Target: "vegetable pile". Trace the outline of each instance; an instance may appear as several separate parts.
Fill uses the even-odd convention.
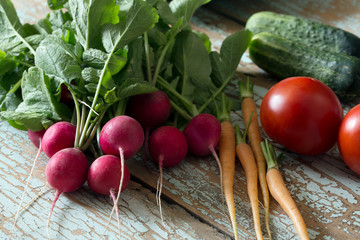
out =
[[[357,136],[358,131],[357,124],[360,120],[357,115],[358,107],[354,107],[343,120],[343,110],[339,100],[344,101],[354,100],[360,96],[360,37],[344,30],[309,19],[266,11],[253,14],[246,23],[246,29],[250,30],[254,35],[249,46],[249,54],[254,63],[269,73],[277,77],[281,81],[272,87],[263,100],[260,110],[260,116],[263,129],[269,137],[292,151],[306,155],[320,154],[332,148],[336,142],[347,166],[359,175],[360,163],[360,155],[356,146],[360,141]],[[321,85],[318,80],[327,85],[331,90]]]
[[[57,191],[47,220],[49,226],[52,211],[61,193],[78,190],[85,182],[94,192],[112,197],[114,206],[109,218],[116,211],[119,227],[120,222],[117,204],[120,194],[129,183],[129,173],[124,160],[133,157],[143,145],[145,163],[149,156],[160,169],[157,200],[161,210],[162,167],[172,167],[180,163],[189,152],[198,156],[213,154],[217,160],[216,148],[220,137],[220,122],[215,116],[222,92],[233,77],[242,55],[248,47],[252,34],[244,29],[229,36],[223,41],[220,52],[213,51],[207,34],[193,31],[190,24],[192,14],[209,0],[175,0],[168,3],[162,0],[136,0],[130,1],[100,0],[85,1],[75,0],[47,1],[52,12],[35,24],[22,24],[12,3],[7,0],[0,0],[0,12],[2,36],[0,40],[0,114],[12,127],[27,131],[31,140],[39,149],[25,188],[25,192],[40,153],[44,152],[50,159],[46,168],[46,182]],[[14,225],[21,210],[22,196],[15,218]]]
[[[315,78],[325,83],[342,99],[349,100],[359,96],[360,92],[360,52],[359,50],[360,38],[353,34],[344,30],[337,28],[309,19],[271,12],[259,12],[252,15],[248,20],[245,27],[255,35],[249,47],[249,54],[254,63],[266,71],[280,79],[298,76],[303,76]]]
[[[321,154],[333,147],[336,142],[340,124],[343,117],[343,109],[339,100],[331,89],[323,83],[316,79],[305,77],[291,77],[283,80],[273,86],[266,94],[260,106],[260,119],[262,127],[268,136],[291,151],[304,155],[312,155]]]
[[[343,119],[343,109],[340,100],[345,101],[351,100],[359,96],[360,70],[359,48],[360,38],[346,31],[308,19],[287,15],[268,12],[259,12],[250,17],[246,24],[246,28],[252,31],[254,35],[249,46],[249,54],[254,63],[277,78],[279,82],[272,86],[263,98],[260,108],[260,119],[262,128],[269,138],[291,151],[303,155],[311,155],[322,154],[334,147],[337,143],[341,155],[346,165],[353,171],[358,174],[360,173],[360,153],[357,147],[360,143],[359,134],[359,105],[353,107]],[[295,227],[301,239],[309,239],[304,221],[294,202],[285,187],[277,166],[275,153],[273,147],[267,141],[260,143],[267,163],[266,182],[271,194],[293,221]],[[252,143],[251,136],[249,132],[250,143]]]
[[[12,3],[7,0],[0,0],[0,28],[3,32],[0,41],[0,117],[15,128],[27,131],[30,139],[39,150],[35,159],[15,216],[14,225],[20,212],[24,195],[41,151],[50,158],[45,170],[46,182],[56,190],[47,223],[49,227],[52,211],[61,193],[75,191],[86,183],[96,193],[110,196],[114,205],[109,217],[110,222],[115,211],[120,232],[120,222],[118,204],[121,192],[125,190],[130,180],[130,173],[124,161],[140,153],[148,170],[158,175],[156,200],[162,217],[161,198],[164,168],[176,167],[189,154],[200,157],[212,155],[219,165],[221,191],[228,207],[231,225],[237,240],[238,236],[233,189],[236,156],[244,168],[257,239],[263,239],[259,213],[258,180],[262,197],[267,235],[271,239],[269,223],[270,193],[290,216],[302,239],[308,239],[305,225],[277,169],[276,156],[272,145],[262,139],[257,113],[257,107],[253,98],[253,84],[249,80],[239,82],[241,109],[245,125],[245,132],[241,132],[238,125],[233,126],[230,114],[232,103],[224,94],[224,90],[232,78],[243,54],[250,47],[250,56],[255,60],[271,51],[257,47],[267,45],[260,41],[263,34],[275,38],[269,33],[258,33],[254,38],[248,29],[236,32],[224,39],[219,52],[212,50],[209,38],[206,34],[194,31],[190,24],[194,12],[210,0],[174,0],[169,3],[163,0],[131,0],[127,1],[105,0],[47,0],[52,12],[35,24],[21,24]],[[334,145],[342,117],[341,104],[332,90],[323,83],[311,78],[311,72],[292,71],[285,74],[309,73],[309,77],[297,77],[292,79],[299,85],[307,84],[302,91],[294,90],[300,97],[289,96],[285,80],[275,85],[265,97],[260,109],[261,125],[269,137],[291,150],[301,154],[320,154]],[[338,95],[354,97],[358,93],[356,89],[348,95],[348,87],[357,86],[357,80],[350,79],[345,88],[339,83],[327,82]],[[273,115],[271,103],[278,101],[271,98],[271,94],[280,88],[283,100],[276,105],[289,106],[279,115]],[[288,134],[278,126],[294,124],[284,120],[295,121],[295,127]],[[289,117],[282,118],[287,115],[292,115],[304,122],[304,126]],[[151,159],[158,168],[154,170],[148,163]],[[268,72],[282,73],[283,69],[272,69]],[[322,99],[325,105],[315,105],[317,99]],[[316,134],[318,129],[322,134],[320,138],[308,133]],[[293,132],[302,132],[304,136],[299,140],[299,136]],[[299,101],[306,104],[301,109]],[[294,97],[298,100],[291,106]],[[352,61],[354,57],[343,57]],[[280,59],[286,55],[278,54]],[[333,121],[328,122],[330,114]],[[143,146],[144,152],[138,153]]]

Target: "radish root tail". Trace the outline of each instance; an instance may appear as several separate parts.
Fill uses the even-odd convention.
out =
[[[53,210],[58,199],[62,192],[63,191],[57,190],[56,189],[56,193],[50,209],[47,221],[46,227],[48,238],[51,239],[50,236],[49,228],[50,226],[50,221]]]
[[[160,215],[161,219],[163,225],[165,225],[164,223],[162,210],[161,197],[162,190],[163,184],[163,163],[164,157],[165,156],[161,155],[159,157],[159,168],[160,174],[157,183],[156,201],[158,206],[159,206]]]
[[[110,190],[110,195],[113,201],[114,207],[115,205],[115,209],[117,220],[119,233],[121,236],[121,229],[120,220],[119,213],[119,209],[117,205],[115,194],[114,190]]]
[[[119,187],[116,199],[114,203],[114,205],[111,212],[107,223],[105,229],[104,234],[104,236],[107,230],[111,220],[114,212],[117,207],[118,209],[118,202],[121,194],[122,184],[123,186],[124,174],[124,168],[125,162],[123,150],[122,148],[119,148],[119,151],[121,163],[121,174]]]
[[[40,197],[46,189],[48,184],[47,181],[45,185],[42,189],[41,189],[39,193],[32,199],[31,199],[29,203],[28,203],[19,210],[17,211],[19,211],[18,215],[19,214],[28,207]],[[12,229],[10,232],[10,235],[12,235],[14,231],[15,225],[16,227],[15,223],[15,221]]]
[[[42,151],[41,142],[40,140],[39,147],[39,148],[32,166],[31,170],[27,179],[26,184],[21,197],[20,202],[18,206],[17,211],[14,218],[14,221],[12,229],[12,231],[15,227],[18,216],[21,210],[21,206],[23,202],[24,198],[25,195],[30,181],[34,170],[38,159]]]
[[[24,210],[39,198],[47,188],[48,184],[48,182],[46,182],[45,186],[41,189],[39,193],[28,203],[20,209],[20,213]]]
[[[226,210],[225,209],[225,200],[223,188],[223,183],[222,179],[223,179],[222,175],[223,175],[222,167],[220,161],[220,160],[213,145],[211,145],[210,144],[209,149],[211,152],[216,161],[219,168],[220,174],[220,185],[222,197],[222,209],[224,214],[230,219],[230,217],[228,215]]]

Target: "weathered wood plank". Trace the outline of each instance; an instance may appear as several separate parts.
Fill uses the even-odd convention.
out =
[[[349,171],[341,160],[338,152],[331,152],[327,154],[315,157],[304,157],[285,152],[287,161],[283,160],[282,171],[289,187],[303,214],[309,227],[310,235],[313,239],[339,239],[344,238],[355,239],[359,232],[356,228],[353,232],[342,231],[333,226],[340,220],[335,216],[347,216],[351,214],[356,220],[356,213],[352,213],[356,208],[356,204],[360,200],[357,190],[348,189],[343,192],[341,184],[344,178],[348,179],[348,174],[355,178],[351,184],[358,184],[359,178]],[[219,185],[217,166],[212,158],[200,159],[189,157],[182,165],[168,173],[174,181],[166,181],[164,195],[193,212],[200,217],[231,234],[231,228],[227,220],[226,214],[223,213],[221,196],[218,195]],[[194,23],[197,29],[206,33],[215,39],[213,47],[218,50],[220,46],[216,40],[225,38],[229,34],[243,28],[242,26],[230,21],[206,10],[197,12]],[[247,199],[244,173],[238,164],[238,173],[235,183],[241,185],[235,191],[235,197],[241,209],[238,213],[237,218],[239,222],[240,234],[245,240],[255,238],[251,220],[251,216]],[[252,80],[257,84],[255,89],[258,107],[267,90],[279,79],[273,79],[254,65],[245,53],[238,68],[238,77],[245,79],[244,74],[252,76]],[[272,230],[276,239],[291,239],[297,235],[291,222],[278,205],[272,200],[271,207]],[[187,182],[194,180],[188,177],[190,168],[192,172],[199,169],[200,173],[196,171],[193,177],[196,179],[201,172],[206,171],[206,184],[200,183],[196,185]],[[235,77],[226,92],[235,98],[239,96],[237,88],[237,78]],[[191,189],[200,185],[203,190],[202,196],[212,201],[204,203]],[[232,116],[234,121],[239,123],[243,128],[243,123],[240,111],[235,111]],[[341,168],[336,170],[341,175],[340,179],[332,179],[334,168]],[[155,178],[151,184],[151,178],[146,178],[146,182],[155,187]],[[143,178],[144,170],[139,170],[139,178]],[[330,190],[326,185],[330,183],[335,186]],[[329,163],[336,163],[335,167],[330,168]],[[140,168],[133,166],[134,174],[137,175],[135,168]],[[203,208],[210,208],[205,212]],[[327,171],[324,177],[323,170]],[[182,190],[176,189],[180,186]],[[345,204],[347,198],[349,202]],[[332,214],[323,214],[327,212]],[[217,186],[218,190],[214,191]]]
[[[143,165],[141,152],[137,157],[127,162],[135,181],[148,186],[150,190],[132,181],[129,191],[124,192],[120,204],[122,223],[122,239],[225,239],[233,233],[222,204],[217,165],[212,158],[195,158],[190,156],[176,168],[164,170],[163,209],[166,226],[162,226],[158,208],[155,203],[155,193],[157,177],[150,174]],[[310,235],[312,239],[359,239],[360,214],[358,206],[360,199],[360,178],[345,167],[336,148],[323,155],[306,157],[291,153],[278,146],[278,152],[285,152],[280,167],[287,185],[305,219]],[[51,236],[60,239],[95,239],[100,237],[105,228],[105,224],[112,205],[109,198],[97,196],[84,187],[80,191],[62,196],[55,209],[51,225]],[[11,217],[16,211],[16,203],[19,199],[35,150],[27,139],[26,134],[13,129],[1,121],[0,126],[0,140],[8,146],[1,146],[0,165],[0,182],[1,194],[0,209],[7,209],[1,213],[0,237],[6,237],[9,233],[12,221]],[[16,231],[17,237],[33,239],[46,238],[46,221],[48,209],[54,193],[49,190],[20,216]],[[206,32],[212,40],[214,49],[218,50],[224,37],[244,27],[211,11],[203,9],[197,13],[193,21],[194,29]],[[237,204],[237,218],[239,226],[239,234],[242,239],[255,239],[250,208],[247,197],[244,173],[238,161],[236,167],[235,190],[235,200]],[[277,79],[273,79],[254,65],[245,53],[238,68],[238,73],[225,92],[235,99],[238,95],[237,84],[238,79],[249,75],[256,85],[255,91],[258,107],[269,86],[273,85]],[[270,221],[274,239],[296,239],[296,233],[290,220],[272,198]],[[38,18],[45,16],[47,10],[45,1],[35,0],[28,1],[18,0],[16,5],[24,22],[33,22]],[[30,187],[26,201],[36,194],[44,184],[44,170],[46,158],[42,157]],[[240,109],[232,113],[233,120],[244,128]],[[326,17],[321,16],[319,8],[313,11],[313,18],[328,21]],[[111,224],[110,239],[115,238],[116,230],[115,218]],[[252,12],[251,8],[246,10],[245,3],[241,14],[245,20]],[[291,9],[299,1],[287,1],[287,6],[282,9]],[[271,4],[263,2],[261,7],[276,6],[282,1],[276,1]],[[307,16],[300,7],[296,14]],[[346,25],[354,21],[352,17],[345,19]],[[32,13],[31,2],[36,3],[36,10]],[[326,16],[330,14],[329,8],[326,8]],[[340,1],[330,1],[339,4],[343,6]],[[221,236],[217,230],[227,234]],[[350,108],[346,105],[345,112]],[[261,216],[263,222],[263,210]]]
[[[41,0],[28,0],[30,1],[22,0],[14,0],[16,1],[12,1],[20,19],[23,23],[35,23],[40,19],[46,17],[47,14],[50,10],[47,5],[47,1]]]
[[[13,129],[6,123],[0,120],[0,140],[1,144],[0,165],[0,207],[1,211],[0,218],[0,239],[6,239],[10,236],[14,239],[47,239],[46,224],[51,202],[55,191],[49,187],[36,201],[20,214],[16,225],[13,230],[13,221],[22,192],[36,152],[35,148],[29,140],[25,132]],[[155,193],[132,181],[127,190],[123,192],[119,204],[121,223],[121,239],[230,239],[210,226],[201,222],[179,206],[163,202],[163,210],[166,214],[164,224],[160,220],[159,208],[156,206]],[[75,192],[63,194],[57,203],[52,216],[50,226],[50,236],[54,239],[102,239],[112,206],[111,198],[104,196],[100,196],[94,193],[86,186]],[[45,183],[44,169],[48,158],[42,154],[26,195],[23,206],[36,196]],[[119,239],[116,220],[114,217],[105,235],[110,239]]]
[[[347,169],[342,161],[336,148],[326,154],[312,157],[306,157],[291,153],[279,146],[279,152],[283,152],[284,156],[280,164],[281,171],[285,179],[287,186],[298,205],[304,217],[312,239],[356,239],[360,232],[356,227],[360,222],[357,210],[357,205],[360,201],[359,188],[360,178]],[[190,156],[177,167],[165,172],[164,195],[209,223],[231,234],[231,228],[223,211],[219,183],[219,175],[216,163],[212,158],[195,158]],[[244,172],[237,162],[235,185],[235,200],[237,204],[237,216],[240,236],[244,239],[251,239],[255,238],[246,189]],[[297,235],[290,220],[276,202],[272,198],[270,220],[273,233],[275,239],[292,239]],[[135,176],[145,181],[152,187],[156,188],[156,177],[151,177],[142,165],[141,158],[129,164],[130,168]],[[235,111],[232,115],[233,121],[244,127],[240,111]],[[259,105],[266,89],[257,86],[255,90]],[[351,221],[352,229],[344,228]]]
[[[271,11],[305,17],[312,19],[334,26],[344,29],[360,36],[360,27],[358,23],[360,19],[360,5],[359,1],[347,0],[340,1],[336,0],[319,1],[315,0],[302,1],[290,0],[276,0],[272,1],[260,0],[247,1],[243,0],[212,0],[212,2],[206,6],[220,13],[240,22],[245,23],[252,14],[259,11]]]

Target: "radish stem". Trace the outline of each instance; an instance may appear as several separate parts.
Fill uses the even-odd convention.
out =
[[[144,34],[144,42],[145,52],[146,66],[147,72],[147,76],[149,83],[152,83],[151,67],[150,62],[150,54],[149,45],[148,34],[146,31]]]

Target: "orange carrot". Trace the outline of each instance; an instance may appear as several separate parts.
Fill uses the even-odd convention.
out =
[[[222,185],[224,197],[227,204],[230,217],[234,233],[235,239],[238,239],[237,226],[235,210],[234,196],[233,191],[233,186],[235,171],[235,134],[233,124],[232,126],[229,110],[227,109],[225,96],[223,93],[222,97],[223,109],[222,113],[219,113],[219,120],[221,123],[221,132],[219,144],[219,158],[221,166],[222,176]]]
[[[261,144],[268,167],[266,177],[269,189],[272,196],[276,200],[291,219],[296,229],[301,240],[308,240],[309,238],[306,226],[301,214],[297,207],[295,202],[288,190],[284,182],[281,174],[278,168],[277,159],[274,148],[266,139],[264,143],[263,141]]]
[[[250,201],[253,216],[254,226],[256,234],[258,240],[262,240],[263,236],[261,230],[260,215],[259,211],[258,198],[258,182],[257,167],[255,158],[253,153],[250,147],[246,142],[246,133],[243,138],[238,125],[235,125],[236,139],[236,152],[237,156],[241,163],[244,169],[246,177],[247,190]]]
[[[258,124],[257,108],[255,102],[253,98],[253,83],[250,83],[249,79],[244,83],[239,80],[239,85],[241,102],[242,112],[245,125],[249,124],[248,131],[248,136],[250,143],[252,149],[256,160],[258,172],[258,176],[261,190],[263,197],[263,202],[265,213],[265,223],[268,234],[268,238],[271,240],[271,234],[269,224],[269,192],[266,180],[266,164],[260,143],[261,143],[262,139],[260,132],[259,122]],[[251,113],[253,115],[250,119]]]

